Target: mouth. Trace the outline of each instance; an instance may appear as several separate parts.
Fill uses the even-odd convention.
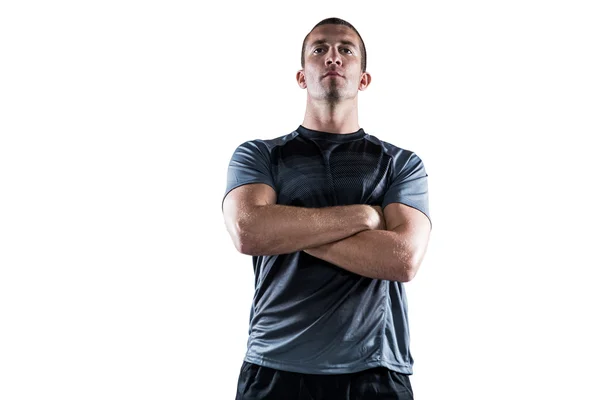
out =
[[[324,77],[343,77],[339,74],[334,72],[329,72],[331,73],[327,73]]]

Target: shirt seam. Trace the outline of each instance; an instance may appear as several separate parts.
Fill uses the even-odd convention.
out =
[[[377,360],[380,361],[383,359],[383,354],[384,338],[385,332],[387,325],[388,308],[389,292],[389,282],[386,281],[385,288],[386,286],[385,294],[383,312],[382,311],[383,317],[383,321],[381,330],[379,334],[379,338],[380,344],[379,346]]]

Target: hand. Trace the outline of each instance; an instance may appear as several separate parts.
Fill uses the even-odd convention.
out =
[[[375,211],[371,213],[370,225],[372,230],[385,230],[387,229],[384,214],[382,208],[379,206],[370,206],[371,209]]]

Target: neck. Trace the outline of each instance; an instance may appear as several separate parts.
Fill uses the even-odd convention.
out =
[[[343,134],[355,132],[360,129],[358,122],[358,111],[356,98],[343,101],[337,103],[333,103],[326,101],[316,101],[308,96],[306,111],[302,125],[309,129],[326,132]]]

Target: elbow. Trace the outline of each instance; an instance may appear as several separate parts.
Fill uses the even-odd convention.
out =
[[[239,208],[232,209],[225,213],[225,225],[231,239],[237,251],[242,254],[247,255],[257,255],[262,250],[257,247],[262,244],[261,237],[262,239],[260,217],[252,207]]]
[[[247,241],[240,241],[236,243],[236,249],[242,254],[246,255],[255,256],[259,255],[256,249],[255,245],[246,240]]]
[[[409,282],[414,279],[419,269],[427,250],[429,233],[425,232],[424,234],[414,235],[407,235],[399,244],[399,250],[395,251],[396,260],[395,267],[398,274],[398,281],[403,282]]]
[[[232,231],[231,236],[235,246],[236,250],[242,254],[247,255],[253,256],[257,255],[256,241],[253,239],[253,235],[245,228],[244,224],[237,221],[234,228]]]
[[[410,268],[407,272],[406,274],[406,278],[405,282],[409,282],[413,280],[416,275],[418,268]]]
[[[405,283],[408,282],[412,281],[417,273],[417,271],[411,269],[403,268],[399,268],[400,271],[398,273],[395,280],[399,282]]]
[[[406,283],[412,281],[415,277],[419,268],[422,259],[416,257],[412,257],[408,260],[404,260],[397,265],[396,264],[396,269],[398,272],[397,281]]]
[[[237,251],[242,254],[247,255],[251,255],[251,250],[249,245],[246,241],[242,241],[239,237],[234,237],[236,238],[233,238],[234,245]]]
[[[404,282],[408,282],[412,281],[415,277],[419,269],[425,255],[426,249],[427,247],[426,244],[423,246],[415,246],[400,259],[397,268],[399,272],[399,281]]]

